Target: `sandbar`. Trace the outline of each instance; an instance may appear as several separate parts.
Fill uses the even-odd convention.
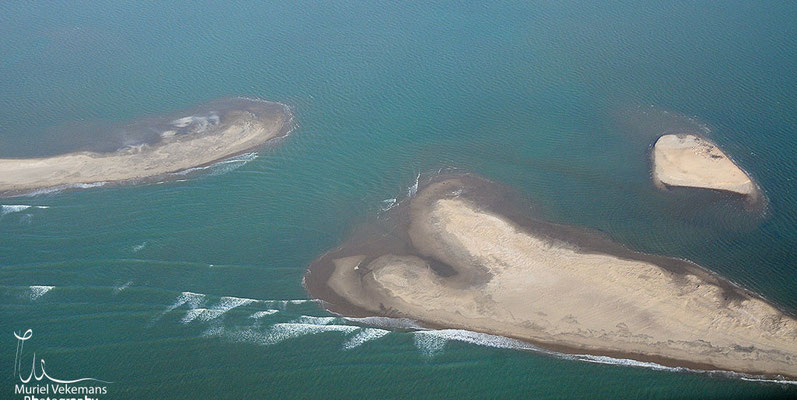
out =
[[[526,213],[527,206],[513,205],[500,185],[471,174],[435,177],[412,198],[391,210],[392,214],[354,233],[350,240],[311,263],[303,282],[311,296],[322,299],[327,310],[350,316],[381,316],[413,319],[429,327],[462,329],[516,338],[550,350],[567,353],[601,355],[647,361],[675,367],[731,371],[761,376],[797,379],[797,321],[775,305],[689,261],[635,252],[592,230],[542,221]]]
[[[660,137],[656,142],[653,149],[653,178],[658,187],[675,186],[710,189],[736,193],[746,196],[756,197],[757,189],[751,178],[724,153],[717,145],[702,137],[691,134],[668,134]]]
[[[245,99],[225,99],[191,110],[162,117],[146,119],[146,123],[132,123],[127,125],[146,131],[146,135],[137,133],[137,138],[146,136],[147,140],[137,139],[120,148],[105,152],[89,151],[78,151],[46,157],[14,159],[10,158],[0,159],[0,194],[11,195],[29,192],[37,189],[73,185],[137,180],[185,170],[210,164],[216,161],[250,151],[275,138],[285,135],[291,127],[291,113],[285,105],[278,103]]]

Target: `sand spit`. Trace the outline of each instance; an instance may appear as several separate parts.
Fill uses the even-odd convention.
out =
[[[554,351],[650,361],[669,366],[708,370],[724,370],[764,376],[797,378],[797,321],[757,296],[689,262],[666,257],[637,253],[591,231],[538,221],[523,214],[524,206],[511,205],[500,186],[472,175],[438,177],[419,191],[416,197],[392,210],[389,227],[371,227],[355,234],[350,241],[312,263],[305,278],[305,286],[313,297],[321,298],[330,310],[346,315],[410,318],[432,327],[463,329],[520,339]]]
[[[740,168],[723,152],[713,143],[702,137],[690,134],[668,134],[660,137],[654,145],[653,154],[653,178],[658,187],[679,186],[719,190],[731,192],[755,198],[757,193],[756,186],[748,175]]]
[[[0,159],[0,194],[11,195],[24,193],[43,188],[121,181],[136,180],[180,171],[204,165],[252,150],[271,139],[285,135],[290,128],[291,116],[286,106],[278,103],[244,99],[226,99],[214,102],[174,116],[153,118],[131,123],[120,130],[132,130],[136,132],[124,132],[127,137],[134,138],[126,141],[125,146],[109,152],[81,151],[41,158],[13,159]]]

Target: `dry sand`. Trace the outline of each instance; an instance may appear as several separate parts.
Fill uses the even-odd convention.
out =
[[[204,165],[251,150],[278,136],[284,135],[289,128],[290,114],[286,107],[277,103],[236,100],[237,108],[229,109],[222,112],[208,111],[198,115],[192,114],[170,120],[160,134],[160,139],[155,143],[128,147],[112,152],[76,152],[42,158],[14,159],[0,159],[0,194],[15,194],[28,192],[36,189],[81,184],[134,180],[166,174]]]
[[[681,186],[719,190],[737,193],[748,196],[756,196],[756,187],[748,175],[714,144],[705,139],[695,135],[687,134],[669,134],[660,137],[654,145],[653,156],[654,169],[653,173],[654,181],[658,186]]]
[[[457,328],[517,338],[557,351],[631,358],[674,366],[727,370],[758,375],[797,377],[797,321],[758,297],[686,261],[634,252],[606,239],[595,239],[593,245],[575,228],[542,229],[547,223],[533,224],[514,216],[514,220],[493,211],[490,205],[480,203],[472,182],[480,182],[469,175],[436,181],[425,188],[410,202],[404,227],[399,224],[381,239],[371,233],[358,243],[349,243],[326,254],[310,266],[304,282],[311,295],[321,297],[332,311],[348,314],[406,317],[437,327]],[[561,240],[570,234],[574,241]],[[489,186],[478,189],[489,193]]]

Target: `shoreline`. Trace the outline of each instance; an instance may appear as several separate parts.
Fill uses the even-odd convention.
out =
[[[649,156],[652,182],[659,189],[665,191],[675,188],[706,190],[742,198],[746,203],[754,205],[763,201],[763,192],[760,186],[747,171],[742,168],[731,156],[726,153],[714,142],[702,135],[695,133],[685,133],[666,133],[657,137],[655,142],[649,146]],[[695,140],[695,147],[703,144],[707,157],[693,154],[688,157],[673,155],[677,150],[667,147],[675,136],[682,141]],[[721,165],[705,162],[709,159],[717,159]],[[680,158],[676,164],[670,158]],[[662,140],[669,143],[660,146]],[[657,162],[657,155],[663,160]]]
[[[295,127],[293,115],[289,107],[282,103],[246,98],[234,98],[213,101],[190,109],[155,118],[149,117],[130,123],[143,132],[136,137],[139,142],[110,152],[78,151],[44,157],[0,159],[0,197],[15,197],[52,189],[103,186],[109,184],[144,183],[179,172],[209,166],[224,160],[255,151],[265,145],[288,135]],[[157,140],[152,142],[152,132],[158,132]]]
[[[398,204],[381,228],[378,223],[361,227],[341,246],[326,253],[311,264],[303,280],[303,284],[311,297],[323,299],[324,308],[341,315],[362,317],[369,316],[403,317],[413,319],[428,327],[443,328],[455,328],[508,337],[532,344],[543,349],[571,355],[584,354],[650,362],[673,368],[687,368],[704,371],[721,371],[750,374],[752,378],[771,377],[797,379],[797,373],[774,373],[770,370],[752,368],[744,369],[728,367],[710,360],[692,360],[626,349],[596,348],[595,343],[578,345],[536,339],[527,334],[518,334],[510,329],[484,324],[475,327],[464,318],[458,321],[426,318],[422,315],[413,315],[388,307],[378,311],[361,307],[337,292],[327,284],[334,272],[332,260],[362,254],[406,254],[411,252],[404,237],[394,232],[403,232],[408,223],[410,204],[414,199]],[[484,207],[482,202],[477,202],[481,208],[497,214],[495,205],[504,206],[500,213],[501,217],[512,222],[524,231],[547,241],[576,249],[579,257],[598,254],[614,256],[621,260],[650,263],[667,272],[674,282],[687,282],[688,275],[717,288],[722,296],[717,307],[726,308],[741,301],[754,299],[768,305],[773,304],[762,296],[746,289],[690,261],[670,257],[648,254],[632,250],[612,240],[608,236],[590,229],[556,224],[535,219],[516,198],[500,198],[507,196],[505,192],[494,196],[479,194],[488,205]],[[459,175],[494,188],[496,193],[509,189],[469,174]],[[437,182],[445,180],[450,176],[438,176],[423,184],[424,189]],[[793,319],[793,313],[784,312],[782,307],[772,306],[786,318]],[[788,354],[797,354],[797,343],[793,343]],[[368,263],[367,259],[361,261],[361,266]]]

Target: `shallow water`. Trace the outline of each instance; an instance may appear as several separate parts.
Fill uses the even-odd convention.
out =
[[[218,98],[242,96],[290,103],[300,125],[282,143],[233,169],[157,184],[65,190],[0,201],[0,205],[41,205],[0,215],[0,323],[7,331],[0,340],[7,361],[17,345],[10,331],[32,329],[35,336],[24,345],[27,363],[33,352],[46,359],[49,374],[64,377],[92,376],[115,382],[107,388],[113,398],[269,397],[483,398],[505,396],[631,398],[763,398],[795,396],[795,388],[728,378],[573,361],[522,351],[450,341],[418,349],[415,332],[400,330],[380,336],[343,319],[324,326],[295,321],[304,316],[330,317],[315,302],[309,302],[300,281],[307,265],[320,254],[341,244],[353,229],[411,191],[420,173],[453,166],[509,185],[532,199],[546,219],[594,228],[637,250],[691,259],[793,310],[797,309],[797,268],[792,251],[797,240],[796,132],[797,120],[797,6],[789,2],[693,4],[666,2],[505,2],[497,5],[304,2],[251,5],[200,3],[177,5],[97,3],[27,4],[5,1],[0,9],[0,154],[24,156],[71,146],[69,139],[52,137],[53,128],[74,124],[115,123],[178,111]],[[648,143],[659,131],[694,129],[714,140],[759,182],[769,202],[761,213],[744,213],[744,204],[711,193],[659,192],[649,181]],[[183,323],[191,309],[220,307],[223,296],[259,300],[225,310]],[[13,391],[10,361],[0,368],[0,394]],[[184,291],[203,295],[176,306]],[[267,345],[257,340],[278,335],[287,339]]]

